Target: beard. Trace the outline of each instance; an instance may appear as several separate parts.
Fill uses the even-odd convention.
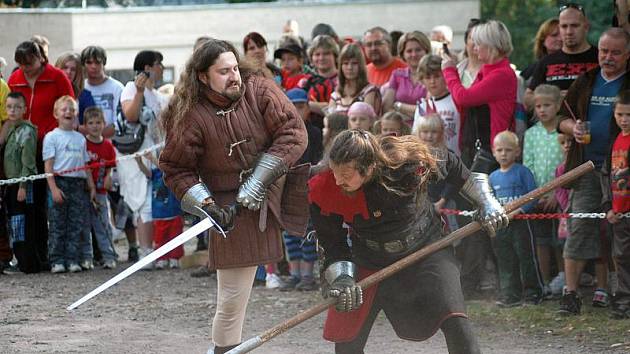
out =
[[[239,81],[233,81],[228,83],[227,83],[225,88],[222,93],[223,95],[233,101],[237,100],[238,99],[242,96],[242,89],[241,91],[242,83]],[[238,85],[236,86],[233,85]]]

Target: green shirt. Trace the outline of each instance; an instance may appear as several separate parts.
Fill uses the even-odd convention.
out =
[[[563,154],[562,149],[558,141],[558,132],[554,129],[550,132],[543,126],[540,121],[526,131],[524,141],[523,164],[533,172],[537,187],[542,186],[555,178],[555,169],[563,160]]]
[[[18,122],[12,127],[10,127],[7,136],[5,147],[3,165],[5,174],[7,178],[15,178],[29,176],[37,173],[36,160],[37,128],[29,122],[23,120]]]

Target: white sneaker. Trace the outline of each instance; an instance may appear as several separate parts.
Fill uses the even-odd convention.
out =
[[[157,260],[155,263],[155,268],[158,270],[162,270],[168,267],[169,262],[167,261],[169,260],[162,259],[161,260]]]
[[[176,269],[180,267],[178,259],[169,259],[169,268],[172,269]]]
[[[140,247],[138,251],[139,253],[139,259],[141,259],[145,257],[153,251],[154,250],[150,249]],[[141,268],[141,270],[152,270],[154,267],[154,263],[156,262],[152,262],[148,264]]]
[[[51,268],[51,273],[62,273],[66,272],[66,269],[64,265],[62,264],[53,264]]]
[[[103,267],[105,269],[115,269],[117,265],[115,260],[109,260],[104,262]]]
[[[80,263],[81,268],[85,270],[89,270],[94,269],[94,266],[92,261],[89,260],[85,260]]]
[[[68,271],[72,273],[81,272],[82,270],[81,266],[75,263],[69,264]]]
[[[269,289],[273,289],[278,288],[282,285],[282,281],[277,274],[273,273],[267,273],[266,278],[266,288]]]

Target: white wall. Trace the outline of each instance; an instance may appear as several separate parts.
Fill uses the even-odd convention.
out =
[[[479,16],[479,0],[442,0],[438,1],[371,1],[333,4],[301,3],[272,3],[149,8],[80,10],[0,10],[0,55],[6,58],[9,63],[9,68],[13,67],[13,53],[18,43],[37,33],[46,35],[51,40],[50,57],[54,59],[62,52],[70,50],[78,52],[87,45],[96,44],[106,48],[108,55],[107,69],[130,69],[135,55],[140,49],[154,49],[164,53],[164,64],[180,70],[190,53],[194,40],[201,35],[207,35],[232,41],[240,46],[242,38],[250,31],[258,31],[272,43],[280,37],[282,26],[289,18],[299,21],[301,36],[310,40],[310,32],[314,25],[321,22],[330,23],[340,36],[360,37],[365,30],[375,25],[403,31],[418,30],[428,33],[434,25],[447,24],[454,28],[455,48],[462,48],[463,34],[469,18]],[[10,69],[6,69],[5,77]]]

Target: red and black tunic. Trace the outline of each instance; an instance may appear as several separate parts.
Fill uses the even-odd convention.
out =
[[[442,221],[420,186],[421,180],[418,174],[418,164],[409,163],[396,170],[386,170],[381,177],[399,181],[396,189],[409,192],[402,196],[389,190],[373,179],[351,196],[345,193],[336,183],[332,172],[328,171],[314,177],[309,182],[309,197],[312,219],[320,244],[324,251],[324,267],[338,261],[351,261],[359,266],[359,277],[362,278],[412,253],[443,236]],[[330,308],[323,338],[336,342],[348,342],[354,339],[363,325],[371,325],[377,311],[384,310],[399,337],[412,340],[424,340],[432,336],[446,318],[456,316],[465,317],[458,268],[451,248],[436,253],[396,274],[370,289],[364,289],[365,304],[357,312],[339,313]],[[460,189],[468,178],[469,172],[456,155],[449,153],[445,160],[439,161],[438,178]],[[350,240],[344,223],[352,228]]]

